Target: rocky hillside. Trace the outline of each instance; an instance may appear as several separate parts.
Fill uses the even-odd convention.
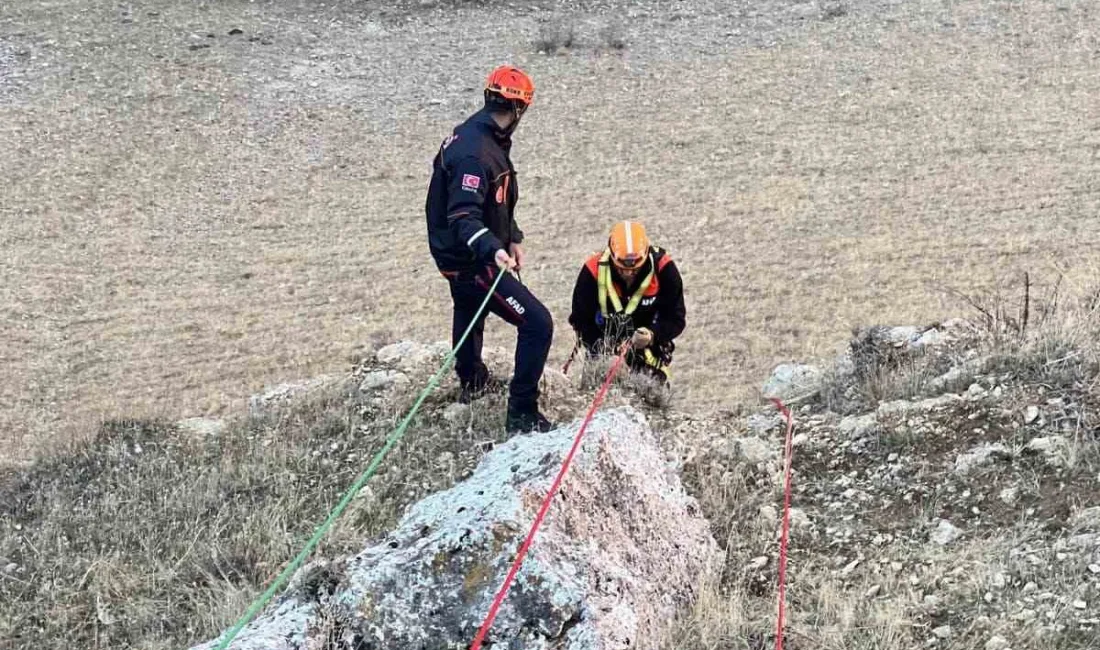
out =
[[[628,408],[603,412],[595,419],[552,508],[486,641],[492,646],[572,650],[653,647],[676,608],[690,603],[699,576],[714,567],[719,551],[695,500],[684,492],[674,467],[669,466],[640,414]],[[295,584],[270,613],[243,631],[231,647],[241,650],[297,650],[303,648],[468,648],[522,543],[576,433],[576,425],[547,434],[518,436],[491,450],[469,478],[412,506],[395,530],[371,542],[356,556],[318,562],[299,572]],[[210,650],[218,645],[213,641],[195,650]]]
[[[796,414],[787,648],[1095,648],[1100,635],[1100,473],[1098,369],[1088,327],[1020,337],[952,320],[932,327],[875,327],[856,331],[845,353],[830,366],[781,365],[762,387],[764,395],[784,398]],[[277,387],[252,399],[251,413],[239,421],[127,422],[107,424],[93,443],[0,480],[3,534],[0,540],[0,635],[18,647],[187,647],[213,639],[240,615],[273,573],[296,552],[413,402],[448,347],[403,342],[373,351],[348,374]],[[610,393],[493,629],[508,648],[689,648],[765,648],[774,644],[777,538],[781,520],[783,421],[766,401],[700,413],[650,407],[639,397],[640,383],[623,376]],[[505,396],[491,395],[464,407],[450,378],[429,398],[411,428],[290,588],[243,633],[234,648],[461,648],[474,633],[574,434],[606,359],[564,374],[548,368],[544,387],[550,412],[563,426],[552,434],[508,438],[500,432]],[[507,375],[510,354],[488,350],[489,366]]]
[[[934,328],[871,328],[858,332],[833,369],[783,365],[765,385],[763,392],[793,399],[796,413],[791,554],[791,646],[802,648],[1100,648],[1100,457],[1096,359],[1066,338],[1048,337],[1034,345],[1015,347],[990,343],[970,324],[957,320]],[[774,615],[776,536],[782,474],[781,421],[772,410],[721,423],[680,423],[689,475],[727,552],[725,576],[685,627],[700,647],[742,647],[743,640],[767,634],[764,620]]]

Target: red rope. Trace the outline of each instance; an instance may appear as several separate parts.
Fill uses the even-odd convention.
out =
[[[532,542],[534,537],[556,494],[563,478],[582,439],[584,433],[609,388],[614,377],[625,357],[629,342],[624,344],[618,356],[609,371],[581,426],[556,478],[546,496],[531,528],[518,553],[504,582],[498,592],[483,623],[474,640],[470,650],[479,650],[494,620]]]
[[[785,476],[783,522],[779,556],[778,579],[779,587],[776,644],[776,650],[782,650],[784,638],[785,598],[787,557],[790,511],[792,462],[792,445],[793,420],[790,410],[777,398],[770,398],[785,417],[787,422],[785,449],[785,465],[784,472]]]

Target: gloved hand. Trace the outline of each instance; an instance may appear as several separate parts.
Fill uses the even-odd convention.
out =
[[[632,344],[635,349],[643,349],[649,346],[653,340],[653,332],[647,328],[638,328],[635,332],[632,338]]]

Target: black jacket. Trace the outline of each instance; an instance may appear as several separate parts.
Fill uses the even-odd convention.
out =
[[[633,314],[622,323],[626,327],[608,332],[607,323],[599,320],[598,272],[597,268],[600,254],[593,255],[581,269],[574,287],[569,322],[589,349],[598,344],[606,332],[612,336],[629,337],[637,328],[646,327],[654,332],[654,348],[674,349],[673,341],[686,327],[686,311],[683,293],[682,278],[675,264],[664,251],[654,247],[645,265],[635,277],[630,286],[626,286],[612,266],[612,283],[618,289],[624,308],[656,263],[658,270],[648,291]]]
[[[427,227],[430,251],[439,270],[445,272],[467,270],[492,263],[497,250],[507,250],[509,243],[522,243],[523,235],[513,218],[518,192],[514,169],[509,156],[512,140],[497,125],[487,110],[482,109],[457,126],[441,146],[433,162],[433,170],[426,202]]]

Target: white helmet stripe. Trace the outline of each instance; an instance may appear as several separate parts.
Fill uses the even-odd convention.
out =
[[[632,234],[632,225],[630,221],[624,221],[627,253],[628,257],[629,256],[634,254],[634,248]]]

